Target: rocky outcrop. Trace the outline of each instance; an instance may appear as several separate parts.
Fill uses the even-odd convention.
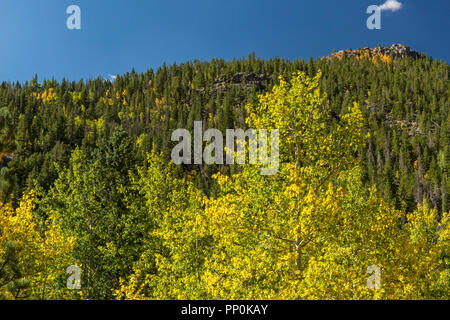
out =
[[[13,154],[2,154],[4,155],[0,155],[0,168],[6,167],[10,161],[11,162],[13,159]]]
[[[383,47],[379,46],[375,48],[364,47],[357,50],[342,50],[338,52],[331,56],[326,57],[328,60],[337,57],[341,57],[345,54],[348,57],[353,58],[360,57],[362,53],[369,52],[375,55],[394,56],[392,57],[400,58],[413,57],[411,58],[423,57],[424,55],[411,49],[411,48],[402,44],[394,44],[389,47]]]
[[[395,44],[390,47],[379,47],[372,49],[373,52],[390,56],[391,54],[392,56],[401,58],[410,57],[414,58],[423,56],[424,55],[420,53],[413,50],[409,47],[402,44]]]
[[[209,89],[209,95],[216,96],[218,92],[224,93],[228,90],[234,86],[239,86],[246,89],[250,90],[254,90],[261,91],[265,89],[270,78],[264,74],[257,74],[252,72],[248,73],[241,72],[234,74],[231,78],[221,77],[216,79],[213,84]],[[196,90],[204,95],[206,92],[206,88]]]

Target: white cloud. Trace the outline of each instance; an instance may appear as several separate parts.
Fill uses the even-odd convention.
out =
[[[389,10],[394,12],[400,10],[403,6],[404,5],[400,2],[396,0],[387,0],[385,3],[378,7],[383,11],[384,10]]]
[[[109,74],[110,80],[112,81],[116,80],[117,76],[115,75]]]

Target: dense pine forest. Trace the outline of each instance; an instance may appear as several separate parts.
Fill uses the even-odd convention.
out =
[[[143,73],[131,72],[110,80],[100,78],[76,82],[34,79],[25,83],[1,83],[0,92],[0,296],[9,299],[389,299],[448,299],[450,290],[449,234],[450,184],[448,173],[450,138],[450,105],[449,64],[400,46],[385,48],[347,50],[314,60],[257,59],[253,53],[244,59],[229,61],[217,59],[168,65]],[[261,176],[256,165],[178,165],[171,164],[172,132],[180,127],[193,131],[194,121],[203,121],[203,129],[258,128],[281,129],[281,166],[277,176]],[[381,268],[382,289],[367,289],[367,268],[373,264]],[[68,290],[66,269],[73,264],[81,268],[81,289]]]

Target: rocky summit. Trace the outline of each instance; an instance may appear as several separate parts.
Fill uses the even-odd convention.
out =
[[[372,54],[389,56],[393,56],[397,58],[403,58],[410,57],[415,58],[424,56],[423,54],[413,50],[408,46],[401,44],[393,44],[392,46],[388,47],[377,46],[376,48],[372,48],[366,47],[355,50],[350,49],[346,50],[342,50],[332,55],[327,57],[327,60],[337,56],[341,58],[344,54],[349,57],[356,57],[361,55],[359,54],[370,51]]]

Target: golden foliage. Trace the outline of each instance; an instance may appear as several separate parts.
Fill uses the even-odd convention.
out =
[[[42,223],[34,216],[35,202],[35,195],[33,191],[24,196],[18,208],[14,209],[9,205],[3,206],[0,210],[0,255],[3,254],[3,249],[6,242],[11,241],[15,243],[18,251],[18,261],[23,273],[24,277],[31,281],[30,288],[31,296],[43,299],[56,299],[65,297],[68,291],[63,289],[58,284],[59,278],[64,275],[67,267],[75,263],[71,258],[71,254],[76,240],[72,237],[65,237],[59,225],[56,220],[57,217],[51,212],[46,221]]]
[[[44,103],[48,103],[53,102],[57,100],[57,96],[55,91],[54,88],[50,88],[46,90],[45,90],[41,93],[35,93],[31,94],[37,99],[40,100]]]

